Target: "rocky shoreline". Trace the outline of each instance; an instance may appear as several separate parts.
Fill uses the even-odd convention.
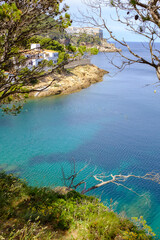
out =
[[[103,47],[99,46],[101,47],[98,47],[99,52],[121,52],[122,50],[115,47],[109,48]]]
[[[105,40],[102,40],[101,45],[96,48],[100,51],[98,52],[120,52],[123,50],[116,48],[115,44],[111,43],[109,43]]]
[[[103,81],[103,76],[108,72],[104,70],[99,68],[96,66],[92,64],[88,64],[83,66],[78,66],[72,69],[68,69],[62,74],[57,74],[56,77],[58,79],[54,81],[53,82],[53,77],[54,79],[55,75],[52,75],[52,74],[44,79],[41,80],[40,83],[35,86],[39,91],[37,92],[33,92],[28,96],[35,98],[44,97],[54,95],[65,95],[80,91],[81,90],[88,87],[92,84],[102,81]],[[43,89],[48,86],[51,82],[52,82],[51,86],[50,86],[44,90]]]

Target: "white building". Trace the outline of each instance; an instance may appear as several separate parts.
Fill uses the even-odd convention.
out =
[[[68,27],[66,30],[67,33],[72,35],[76,35],[78,36],[80,34],[85,33],[89,35],[91,35],[98,36],[101,40],[103,37],[103,30],[99,28],[87,27]]]
[[[59,53],[58,55],[58,52],[51,50],[44,50],[43,53],[43,58],[49,61],[51,60],[54,62],[52,63],[57,63]]]
[[[25,57],[28,58],[27,65],[29,68],[33,68],[31,67],[33,66],[37,67],[40,62],[42,62],[44,60],[50,61],[50,60],[54,63],[52,64],[56,64],[58,59],[59,53],[57,51],[51,50],[44,50],[40,49],[40,44],[38,44],[34,43],[36,44],[31,44],[31,50],[30,50],[26,52],[25,53]]]
[[[38,43],[32,43],[31,46],[31,50],[36,49],[40,49],[40,44]]]

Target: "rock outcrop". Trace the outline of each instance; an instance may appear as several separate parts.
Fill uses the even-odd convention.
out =
[[[103,76],[108,72],[97,67],[97,66],[90,64],[91,65],[79,66],[78,66],[62,74],[56,75],[57,80],[53,81],[55,75],[51,75],[42,80],[42,81],[34,87],[40,91],[38,92],[30,93],[31,98],[32,97],[42,97],[54,95],[64,95],[79,91],[90,86],[92,84],[99,82],[103,80]],[[44,90],[43,89],[51,83],[52,82],[51,86],[50,86]]]
[[[100,52],[119,52],[122,50],[117,48],[116,48],[114,44],[113,43],[109,43],[105,40],[107,39],[103,39],[102,41],[101,39],[101,45],[99,46],[97,46],[97,48],[99,51]]]

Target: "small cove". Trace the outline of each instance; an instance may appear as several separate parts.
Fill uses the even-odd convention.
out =
[[[153,170],[160,171],[160,150],[159,146],[160,140],[159,124],[160,116],[160,88],[156,88],[154,84],[157,80],[156,75],[152,69],[144,65],[133,65],[111,78],[105,74],[104,81],[93,85],[90,87],[79,92],[67,96],[51,97],[27,102],[22,113],[16,117],[12,116],[8,116],[0,117],[0,154],[1,152],[0,164],[7,164],[3,167],[9,171],[18,172],[21,178],[26,178],[30,184],[42,186],[63,185],[62,179],[61,166],[69,174],[71,169],[72,161],[74,158],[77,168],[82,168],[87,161],[91,163],[85,171],[91,171],[97,166],[97,172],[116,173],[125,173],[144,174]],[[126,184],[140,193],[146,193],[148,200],[141,198],[130,192],[122,188],[113,185],[109,185],[90,193],[99,196],[104,201],[108,201],[112,198],[117,204],[116,211],[123,212],[129,217],[143,215],[147,222],[157,234],[160,234],[160,186],[154,183],[132,179]],[[92,58],[92,63],[99,67],[112,72],[113,66],[107,64],[104,53],[100,53]],[[136,43],[134,48],[140,49]],[[92,184],[93,178],[88,184]],[[155,88],[157,91],[156,95],[154,92]],[[147,88],[144,86],[150,84]]]

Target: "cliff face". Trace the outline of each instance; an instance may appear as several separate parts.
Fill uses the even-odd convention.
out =
[[[97,47],[100,53],[101,52],[119,52],[122,50],[117,48],[116,48],[114,44],[112,43],[108,43],[106,39],[102,39],[104,40],[101,40],[101,45]]]
[[[59,95],[59,94],[63,95],[68,94],[79,91],[82,89],[89,87],[91,84],[102,81],[103,80],[103,76],[108,72],[97,67],[93,65],[87,65],[83,66],[78,66],[60,75],[58,75],[55,77],[59,80],[55,80],[51,85],[51,86],[44,90],[40,92],[32,93],[29,95],[32,97],[43,97],[53,95]],[[38,84],[35,87],[39,90],[40,90],[44,88],[51,83],[51,82],[55,76],[55,75],[50,75],[44,79]]]

